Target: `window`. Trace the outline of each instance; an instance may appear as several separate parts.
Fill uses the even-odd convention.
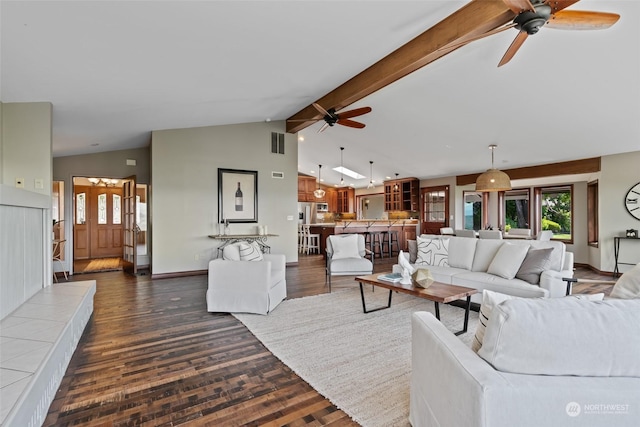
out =
[[[592,246],[598,246],[599,235],[598,226],[598,181],[587,183],[587,212],[588,234],[588,244]]]
[[[485,209],[486,205],[483,194],[479,192],[470,192],[466,191],[463,192],[464,206],[464,229],[473,230],[481,230],[483,227],[483,218],[486,217]]]
[[[112,219],[113,224],[121,224],[121,196],[117,194],[113,194],[113,203],[112,207],[113,221]]]
[[[98,207],[98,223],[99,225],[103,225],[107,224],[107,195],[108,194],[104,193],[103,194],[99,194],[97,199],[98,203],[97,205]]]
[[[499,223],[503,225],[506,232],[507,231],[512,228],[530,229],[529,212],[529,189],[518,189],[504,192],[501,198],[500,203],[503,208],[503,218],[500,218]]]
[[[76,224],[85,224],[86,220],[86,193],[78,193],[76,196]]]
[[[540,187],[535,189],[536,193],[536,217],[538,230],[551,230],[553,233],[553,239],[561,240],[567,243],[573,243],[573,219],[572,210],[573,202],[572,197],[573,185],[568,186],[546,187]]]

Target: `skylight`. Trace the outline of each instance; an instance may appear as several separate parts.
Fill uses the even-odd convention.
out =
[[[362,175],[347,168],[340,166],[337,167],[334,167],[333,170],[337,172],[345,175],[350,177],[354,179],[362,179],[366,177]]]

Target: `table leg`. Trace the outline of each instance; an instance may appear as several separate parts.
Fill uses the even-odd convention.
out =
[[[455,333],[455,335],[460,335],[467,332],[469,316],[470,306],[470,296],[467,296],[465,310],[465,316],[464,320],[463,329],[462,330]]]
[[[614,278],[617,278],[620,274],[618,264],[620,240],[618,237],[614,237],[614,253],[615,265],[613,275]]]
[[[367,310],[365,300],[364,294],[363,285],[360,281],[359,283],[361,296],[362,304],[364,313],[368,313],[385,309],[390,308],[392,300],[392,290],[389,291],[388,305],[386,306],[379,307],[374,309]]]
[[[440,321],[440,316],[439,303],[434,301],[435,307],[435,315],[438,321],[439,319]]]

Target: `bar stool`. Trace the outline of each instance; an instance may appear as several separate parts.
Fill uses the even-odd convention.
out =
[[[395,248],[398,253],[400,252],[399,246],[398,235],[398,231],[396,230],[389,230],[388,233],[388,247],[389,257],[393,257],[393,248],[395,244]]]
[[[382,232],[377,231],[373,232],[369,232],[371,236],[371,250],[374,258],[377,254],[381,258],[383,258],[382,241],[383,243],[382,236]]]
[[[310,226],[307,224],[303,225],[304,239],[304,245],[303,252],[309,255],[312,251],[315,253],[319,254],[320,252],[319,242],[320,238],[320,234],[314,234],[310,233]]]
[[[390,247],[389,232],[387,231],[381,231],[380,233],[381,249],[381,257],[384,257],[385,254],[389,254],[389,257],[391,257],[390,252]]]
[[[372,236],[371,232],[367,231],[365,232],[360,232],[359,234],[363,235],[365,244],[365,249],[372,251]]]

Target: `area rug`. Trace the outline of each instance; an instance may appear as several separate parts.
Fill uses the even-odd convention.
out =
[[[363,313],[359,287],[326,294],[283,301],[269,316],[246,314],[234,314],[271,352],[315,389],[362,426],[409,426],[409,389],[411,365],[411,314],[416,311],[435,312],[433,302],[394,292],[391,308],[367,314]],[[453,332],[462,329],[464,308],[440,304],[440,313],[443,324]],[[386,305],[389,292],[383,289],[366,286],[365,296],[368,308]],[[470,346],[477,324],[478,313],[471,310],[468,332],[458,337]]]

